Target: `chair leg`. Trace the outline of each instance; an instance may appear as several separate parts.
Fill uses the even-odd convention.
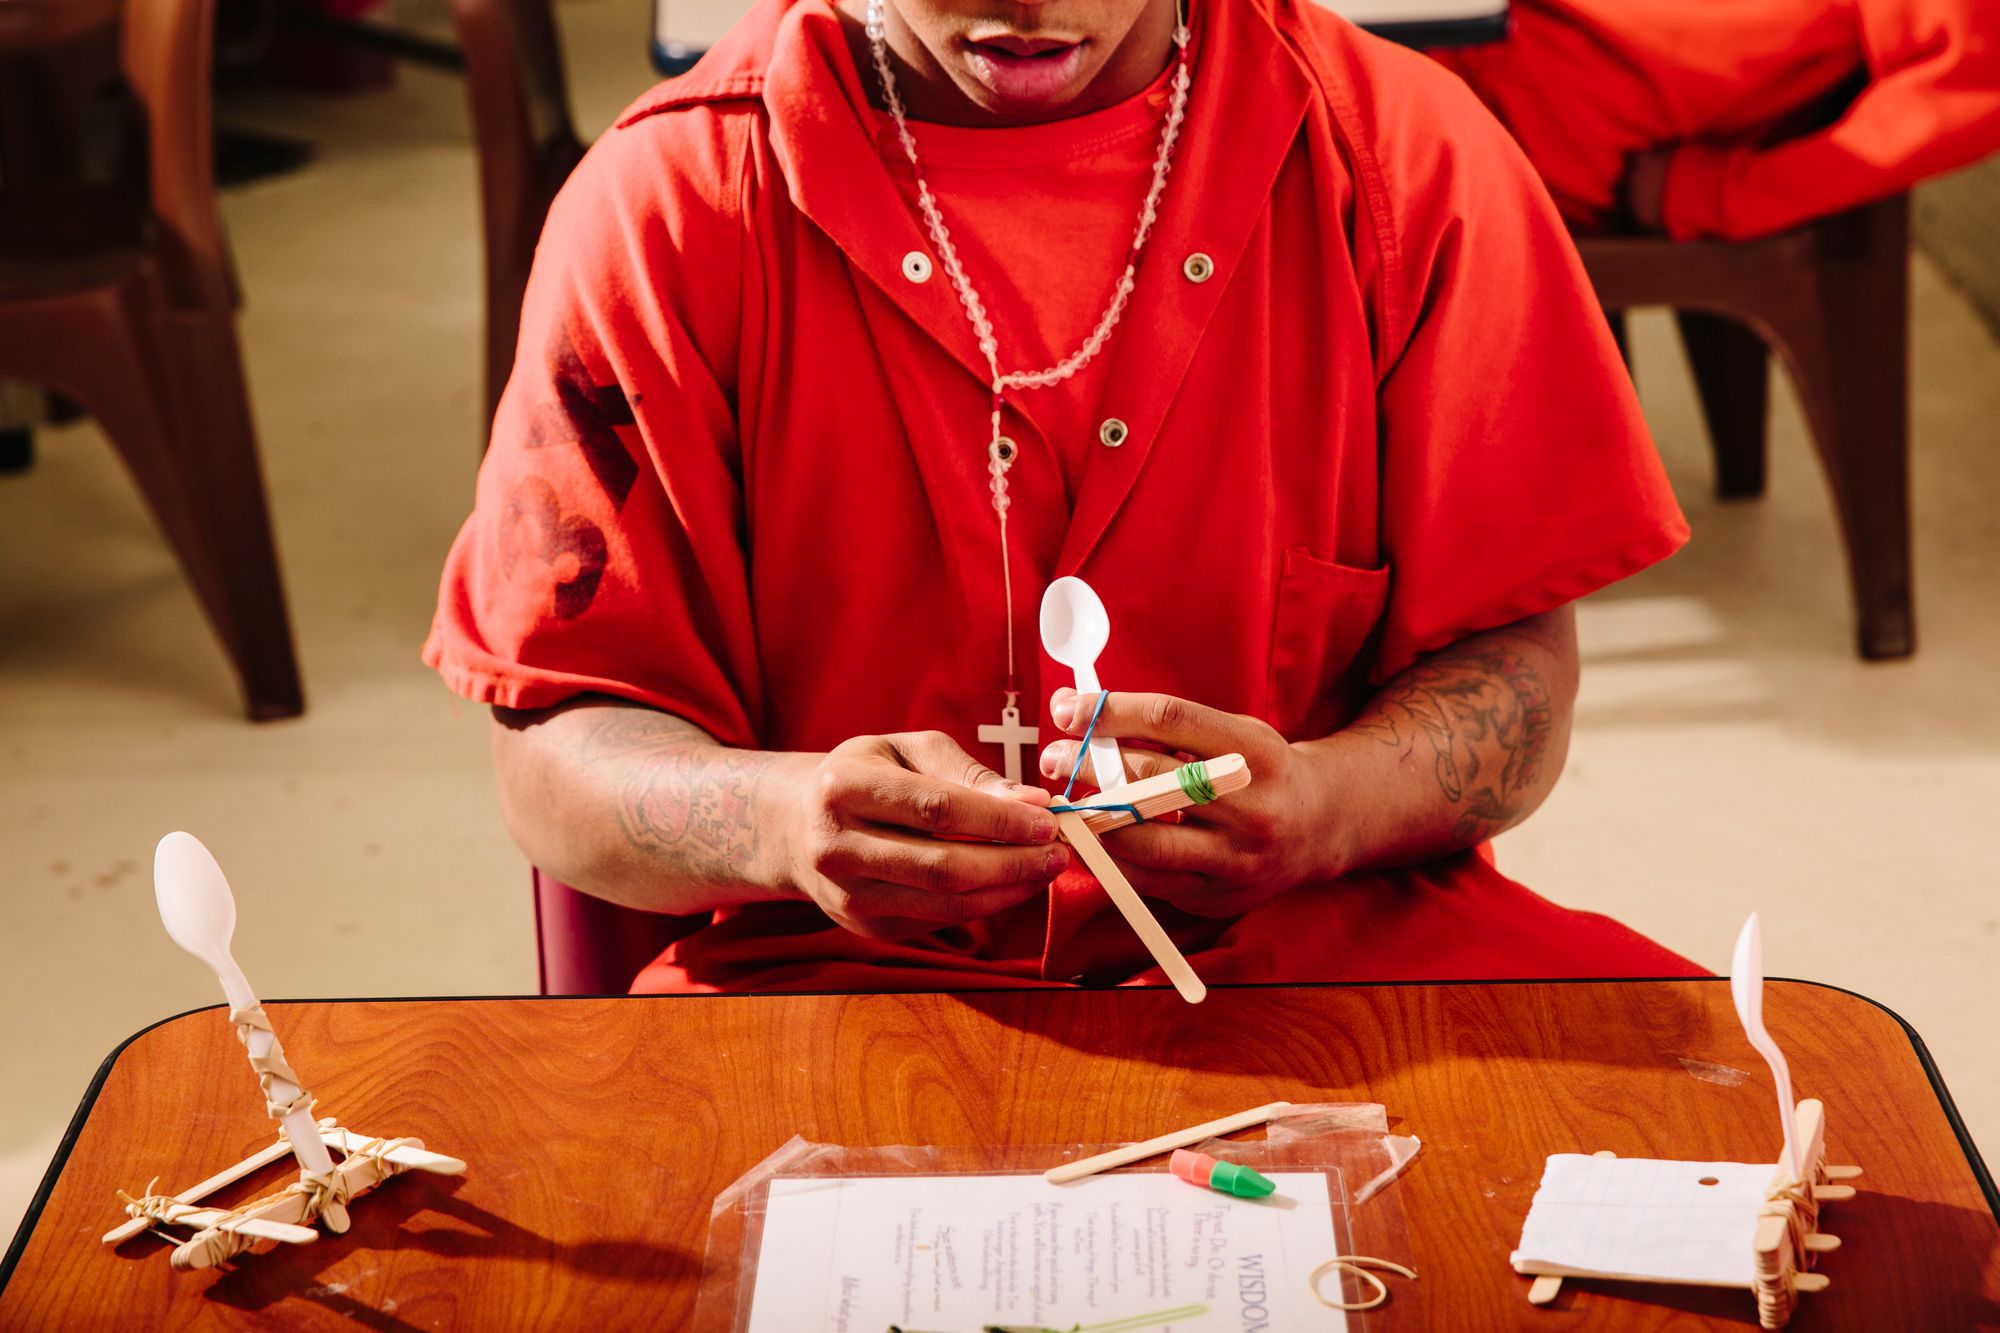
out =
[[[179,311],[161,317],[162,357],[173,369],[175,435],[182,473],[199,519],[194,526],[198,551],[189,553],[189,570],[221,636],[231,649],[253,720],[293,717],[304,711],[303,695],[232,315],[226,307],[219,311]]]
[[[1761,337],[1738,322],[1698,310],[1677,311],[1678,328],[1695,377],[1717,469],[1717,494],[1724,499],[1753,498],[1765,493],[1767,474],[1767,413],[1770,357]]]
[[[24,473],[31,468],[34,456],[32,428],[27,426],[14,426],[0,425],[0,475]]]
[[[227,311],[162,312],[158,295],[135,283],[92,299],[53,303],[31,319],[0,324],[0,364],[25,378],[57,387],[92,414],[121,456],[179,558],[238,672],[250,717],[259,720],[296,715],[304,708],[287,612],[278,573],[231,317]],[[50,349],[91,348],[85,360]]]
[[[1817,223],[1818,263],[1812,309],[1786,313],[1773,323],[1773,333],[1785,346],[1840,519],[1847,553],[1862,657],[1877,660],[1905,657],[1914,651],[1909,485],[1909,271],[1907,197],[1898,198]]]

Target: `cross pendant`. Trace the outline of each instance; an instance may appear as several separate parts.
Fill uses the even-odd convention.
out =
[[[1000,724],[981,724],[978,729],[978,738],[983,742],[1001,744],[1005,753],[1003,773],[1011,781],[1018,783],[1023,781],[1023,770],[1021,752],[1022,746],[1038,744],[1039,728],[1022,725],[1018,707],[1008,706],[1003,708]]]

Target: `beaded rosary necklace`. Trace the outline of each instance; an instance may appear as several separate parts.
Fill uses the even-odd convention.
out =
[[[1008,779],[1022,781],[1019,745],[1039,742],[1039,730],[1021,725],[1008,530],[1009,497],[1007,475],[1019,455],[1016,444],[1000,432],[1007,391],[1054,387],[1072,378],[1098,355],[1121,320],[1134,289],[1137,263],[1151,234],[1171,166],[1173,150],[1183,125],[1191,80],[1188,29],[1184,9],[1178,9],[1173,37],[1178,63],[1150,186],[1140,209],[1127,263],[1099,320],[1081,346],[1065,360],[1041,370],[1002,372],[997,337],[985,307],[963,266],[935,198],[924,176],[888,53],[885,0],[868,0],[864,22],[874,65],[901,144],[915,178],[918,205],[931,240],[972,327],[989,372],[991,396],[991,431],[987,450],[990,499],[998,521],[1006,626],[1005,702],[999,726],[981,725],[979,739],[1003,745]]]

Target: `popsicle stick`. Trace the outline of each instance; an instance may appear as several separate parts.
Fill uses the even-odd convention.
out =
[[[176,1203],[189,1204],[194,1203],[272,1163],[292,1155],[292,1148],[288,1140],[281,1138],[251,1156],[174,1196]],[[104,1234],[102,1243],[117,1244],[147,1231],[150,1224],[146,1218],[134,1218]]]
[[[1543,1275],[1536,1277],[1531,1285],[1527,1298],[1530,1304],[1540,1306],[1552,1303],[1559,1297],[1563,1280],[1560,1276]]]
[[[381,1154],[390,1161],[407,1168],[445,1175],[463,1175],[467,1164],[462,1160],[425,1150],[420,1140],[392,1147]],[[379,1140],[336,1126],[322,1126],[321,1137],[329,1148],[337,1148],[345,1154],[368,1152]]]
[[[1206,988],[1079,813],[1063,813],[1056,816],[1063,835],[1078,852],[1182,998],[1190,1004],[1199,1004],[1206,996]]]
[[[1292,1110],[1291,1102],[1277,1101],[1204,1123],[1050,1168],[1043,1173],[1050,1183],[1063,1183],[1198,1143],[1207,1139],[1268,1122]]]
[[[1101,834],[1137,823],[1129,810],[1118,809],[1090,810],[1092,805],[1134,806],[1146,820],[1195,804],[1181,785],[1175,770],[1145,779],[1129,782],[1112,792],[1104,793],[1073,803],[1093,832]],[[1247,787],[1253,776],[1241,754],[1230,753],[1204,762],[1208,782],[1219,797]]]
[[[311,1228],[247,1216],[235,1217],[230,1210],[206,1208],[189,1205],[167,1205],[155,1217],[133,1219],[145,1223],[168,1223],[203,1229],[213,1228],[237,1233],[257,1239],[265,1239],[295,1244],[309,1243],[317,1239],[319,1233]]]
[[[248,1249],[254,1240],[235,1228],[213,1226],[197,1234],[173,1252],[170,1262],[175,1269],[206,1268]],[[374,1155],[360,1154],[343,1159],[333,1171],[347,1197],[352,1200],[401,1169],[393,1162]],[[295,1225],[307,1223],[308,1194],[288,1189],[244,1209],[244,1217]]]

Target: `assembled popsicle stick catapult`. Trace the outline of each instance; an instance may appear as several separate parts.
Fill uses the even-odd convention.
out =
[[[1793,1101],[1790,1076],[1783,1054],[1765,1028],[1760,1014],[1763,983],[1759,923],[1753,912],[1740,934],[1730,975],[1736,1007],[1750,1041],[1770,1065],[1781,1110],[1784,1150],[1759,1201],[1753,1194],[1743,1205],[1744,1217],[1728,1206],[1711,1215],[1721,1238],[1749,1234],[1751,1264],[1746,1268],[1726,1255],[1688,1264],[1648,1265],[1658,1255],[1657,1240],[1674,1224],[1659,1196],[1635,1190],[1629,1198],[1619,1196],[1618,1185],[1605,1176],[1578,1196],[1548,1198],[1550,1213],[1532,1248],[1529,1239],[1550,1189],[1558,1159],[1552,1158],[1512,1263],[1517,1272],[1533,1276],[1528,1302],[1541,1307],[1556,1300],[1565,1277],[1725,1286],[1748,1286],[1756,1300],[1761,1328],[1782,1329],[1793,1315],[1799,1293],[1826,1291],[1832,1280],[1812,1270],[1819,1257],[1838,1248],[1840,1238],[1820,1230],[1820,1205],[1853,1198],[1861,1167],[1827,1165],[1824,1106],[1817,1100]],[[1583,1236],[1582,1247],[1565,1258],[1581,1260],[1600,1237],[1588,1235],[1594,1229],[1623,1233],[1616,1248],[1634,1257],[1630,1272],[1606,1263],[1570,1262],[1554,1256]],[[1632,1166],[1695,1167],[1694,1163],[1634,1162]],[[1733,1164],[1710,1164],[1716,1176],[1733,1169]],[[1719,1183],[1713,1174],[1698,1182],[1705,1187]],[[1614,1159],[1614,1153],[1599,1151],[1595,1159]],[[1612,1210],[1593,1217],[1592,1208]]]
[[[289,1063],[264,1010],[230,952],[236,909],[227,881],[207,850],[189,834],[176,832],[161,840],[154,859],[156,896],[164,925],[172,939],[214,969],[230,1003],[230,1018],[258,1076],[270,1116],[282,1122],[277,1142],[175,1196],[147,1193],[138,1199],[122,1192],[129,1220],[103,1235],[104,1244],[118,1244],[148,1229],[173,1240],[164,1225],[187,1227],[195,1233],[171,1253],[175,1269],[208,1268],[248,1249],[260,1239],[302,1244],[316,1239],[313,1223],[322,1220],[336,1235],[349,1229],[348,1203],[389,1177],[412,1169],[447,1175],[463,1174],[465,1162],[425,1150],[420,1139],[373,1139],[311,1115],[315,1101]],[[228,1210],[199,1207],[200,1200],[290,1154],[300,1162],[299,1179],[279,1192]],[[343,1154],[336,1166],[330,1150]]]
[[[1134,782],[1127,781],[1121,754],[1114,739],[1096,736],[1097,712],[1093,714],[1079,748],[1077,763],[1060,802],[1052,806],[1062,837],[1074,848],[1183,999],[1192,1004],[1203,1001],[1207,989],[1099,840],[1098,835],[1218,798],[1248,786],[1253,777],[1242,754],[1183,764],[1176,770]],[[1080,699],[1094,693],[1100,713],[1106,696],[1095,673],[1095,660],[1109,640],[1109,617],[1096,593],[1082,579],[1068,576],[1055,580],[1044,593],[1040,618],[1041,637],[1051,657],[1073,669]],[[1101,789],[1096,799],[1071,804],[1069,798],[1087,753]]]

